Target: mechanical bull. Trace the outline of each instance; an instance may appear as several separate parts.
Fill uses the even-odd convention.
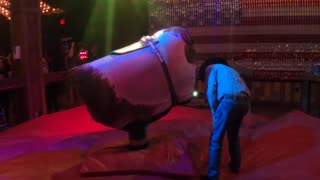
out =
[[[159,31],[151,36],[144,36],[137,42],[123,48],[114,51],[102,58],[75,68],[71,72],[73,78],[78,83],[79,93],[87,107],[88,110],[94,120],[107,126],[127,131],[129,135],[129,148],[134,149],[142,149],[148,146],[147,140],[146,129],[149,124],[165,115],[174,105],[186,103],[192,98],[195,82],[195,66],[191,62],[190,54],[193,52],[191,36],[187,30],[180,27],[171,27]]]

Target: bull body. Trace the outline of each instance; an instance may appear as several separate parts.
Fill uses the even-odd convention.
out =
[[[95,121],[111,127],[130,131],[135,128],[141,126],[146,126],[153,121],[160,118],[176,104],[180,104],[186,102],[192,98],[192,94],[195,82],[195,67],[188,59],[188,51],[192,45],[191,36],[185,29],[178,27],[173,27],[156,32],[152,37],[152,41],[145,42],[141,41],[135,44],[141,47],[132,50],[133,45],[126,47],[97,60],[73,69],[73,73],[79,84],[79,92],[86,105],[89,112]],[[166,77],[163,64],[169,73],[169,79]],[[170,89],[170,80],[173,87],[173,93]],[[156,54],[155,49],[160,53],[160,57]],[[150,42],[154,47],[150,46]]]

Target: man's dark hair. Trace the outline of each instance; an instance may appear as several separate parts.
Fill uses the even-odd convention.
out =
[[[229,66],[229,65],[226,59],[219,57],[210,57],[206,59],[204,63],[200,66],[199,71],[199,79],[204,82],[205,81],[206,69],[209,66],[213,64],[222,64],[228,66]]]

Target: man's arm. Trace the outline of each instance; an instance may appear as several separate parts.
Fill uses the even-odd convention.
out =
[[[206,84],[207,84],[207,88],[206,92],[208,103],[210,107],[213,116],[214,114],[216,109],[217,101],[217,86],[215,74],[214,72],[210,72],[208,76]]]

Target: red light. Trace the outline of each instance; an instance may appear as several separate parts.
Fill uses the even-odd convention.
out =
[[[60,19],[60,23],[59,21],[60,25],[65,25],[65,19]]]
[[[79,53],[79,57],[81,61],[86,61],[88,58],[88,51],[86,50],[81,50]]]

